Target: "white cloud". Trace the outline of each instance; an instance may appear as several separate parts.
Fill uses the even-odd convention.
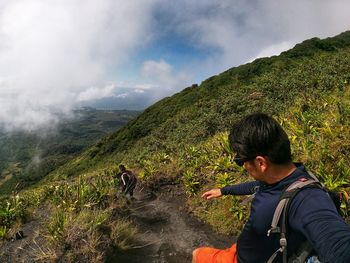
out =
[[[171,65],[161,58],[159,61],[149,60],[144,62],[141,69],[141,74],[145,77],[145,81],[149,81],[153,84],[152,90],[156,90],[155,96],[155,100],[160,98],[171,94],[184,88],[191,83],[192,77],[188,74],[182,71],[176,72],[173,69]]]
[[[146,83],[139,83],[135,84],[129,84],[129,87],[132,88],[136,88],[138,90],[143,90],[141,91],[147,90],[151,90],[155,88],[156,87],[152,84]]]
[[[124,99],[129,96],[129,93],[122,93],[114,96],[117,98],[121,98]]]
[[[90,99],[97,95],[97,88],[90,87],[102,87],[106,85],[107,73],[110,67],[116,68],[127,61],[128,54],[140,45],[144,44],[147,38],[148,27],[151,20],[151,9],[153,0],[140,1],[136,0],[127,1],[101,0],[97,1],[91,0],[13,0],[11,1],[2,1],[0,5],[0,99],[1,103],[0,116],[0,124],[7,127],[22,128],[41,126],[46,122],[55,121],[57,114],[68,113],[78,101]],[[100,90],[108,93],[108,87]]]
[[[77,101],[89,101],[96,100],[108,97],[112,97],[116,95],[114,95],[114,90],[117,88],[112,84],[102,88],[92,87],[86,90],[85,90],[78,95]]]
[[[192,44],[200,48],[211,48],[215,50],[211,55],[196,65],[198,70],[205,71],[209,74],[218,73],[230,67],[239,65],[263,54],[274,54],[273,48],[278,52],[282,51],[283,43],[287,43],[286,48],[311,37],[329,37],[350,29],[349,15],[350,11],[350,1],[344,0],[327,1],[323,0],[308,0],[284,1],[266,0],[262,1],[230,0],[213,1],[209,0],[195,0],[191,1],[179,0],[174,3],[167,1],[162,4],[163,19],[169,23],[176,26],[175,32],[188,40]]]
[[[257,55],[247,61],[251,62],[257,58],[268,57],[276,55],[278,55],[282,52],[287,50],[293,47],[293,43],[287,42],[281,42],[283,43],[274,44],[260,51]]]
[[[136,93],[142,93],[140,94],[145,93],[145,91],[141,89],[134,89],[133,92]]]
[[[155,61],[151,60],[147,61],[144,62],[142,68],[142,74],[147,77],[152,77],[157,76],[160,78],[163,76],[167,76],[171,74],[172,69],[170,64],[166,63],[162,58],[160,61]]]

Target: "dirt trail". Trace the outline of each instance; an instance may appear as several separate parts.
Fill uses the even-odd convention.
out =
[[[210,246],[220,248],[225,248],[230,246],[235,238],[217,234],[207,225],[199,221],[188,212],[185,205],[185,195],[178,184],[162,185],[160,192],[155,193],[145,189],[139,190],[135,193],[135,200],[130,200],[129,206],[130,212],[130,218],[138,227],[140,234],[137,238],[138,243],[134,249],[122,254],[116,251],[112,254],[110,254],[106,262],[126,263],[182,263],[191,262],[191,254],[194,249],[201,246]],[[25,235],[24,239],[2,242],[0,252],[0,262],[53,262],[46,257],[53,251],[45,249],[46,239],[41,230],[45,228],[45,223],[47,222],[49,214],[47,210],[42,208],[35,211],[30,221],[23,225],[22,229]],[[60,258],[57,262],[63,262]]]
[[[200,246],[211,246],[221,248],[225,248],[231,245],[234,240],[232,237],[217,234],[208,226],[200,222],[186,211],[184,194],[179,185],[167,185],[162,187],[161,192],[154,193],[145,190],[137,192],[135,196],[136,200],[131,201],[130,207],[131,211],[130,217],[137,225],[142,233],[140,241],[140,247],[121,255],[114,255],[106,262],[126,262],[130,263],[134,262],[151,263],[180,263],[191,262],[191,254],[194,249]]]

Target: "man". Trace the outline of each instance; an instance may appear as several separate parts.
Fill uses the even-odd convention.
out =
[[[265,263],[280,247],[278,234],[267,235],[268,230],[270,229],[273,215],[283,190],[292,183],[301,178],[310,178],[303,165],[297,166],[292,163],[290,144],[288,136],[276,120],[265,114],[257,113],[245,117],[234,125],[229,135],[229,144],[237,154],[234,160],[239,166],[243,166],[256,181],[215,189],[205,192],[202,196],[208,200],[230,194],[250,194],[255,193],[251,206],[250,216],[236,243],[231,248],[224,250],[209,248],[198,248],[193,253],[193,263],[211,263],[215,262],[226,263],[232,262],[247,263]],[[316,188],[305,188],[298,193],[292,201],[289,210],[288,223],[287,250],[289,257],[306,238],[316,251],[322,263],[350,263],[350,228],[339,215],[332,201],[324,190]],[[282,262],[281,252],[278,255],[273,262]]]
[[[131,198],[132,196],[133,198],[133,192],[135,188],[137,183],[137,179],[135,175],[130,171],[126,169],[124,165],[120,164],[122,165],[119,165],[119,171],[121,171],[114,176],[119,179],[121,183],[122,187],[122,191],[123,191],[125,195],[129,194]]]

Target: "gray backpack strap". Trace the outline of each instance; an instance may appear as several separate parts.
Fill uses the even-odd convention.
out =
[[[308,175],[314,180],[319,183],[323,186],[325,185],[321,184],[321,182],[319,180],[312,172],[308,171],[307,170]]]
[[[271,233],[279,233],[279,229],[278,224],[280,220],[281,215],[285,207],[287,207],[287,206],[290,199],[287,195],[287,197],[280,200],[275,210],[272,221],[271,226],[271,227],[268,231],[267,235],[270,236]],[[300,189],[306,186],[314,183],[319,181],[316,181],[311,179],[307,179],[304,181],[296,181],[289,186],[285,191],[286,192],[292,192],[296,189]]]
[[[286,231],[286,226],[287,222],[281,222],[282,224],[280,227],[281,216],[283,212],[283,221],[286,221],[287,208],[290,200],[292,196],[295,191],[307,186],[316,183],[320,182],[317,180],[303,178],[299,180],[294,182],[288,186],[286,190],[282,193],[281,198],[275,210],[272,221],[271,226],[267,233],[268,237],[269,236],[274,233],[280,233],[280,247],[269,259],[266,263],[272,263],[277,256],[279,252],[283,253],[283,263],[287,262],[286,255],[287,251],[286,250],[287,246]]]
[[[285,207],[287,206],[289,199],[284,199],[280,200],[275,210],[272,221],[271,226],[267,233],[267,236],[270,236],[272,232],[273,233],[280,233],[280,229],[278,226],[279,221],[282,213]]]

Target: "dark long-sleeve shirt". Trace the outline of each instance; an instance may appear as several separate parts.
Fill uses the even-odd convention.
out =
[[[301,243],[307,239],[311,242],[322,263],[350,263],[350,228],[339,215],[333,203],[324,190],[310,187],[299,192],[292,201],[289,212],[288,221],[289,225],[288,230],[288,254],[291,255]],[[275,234],[268,237],[267,232],[270,228],[273,215],[281,194],[286,187],[299,178],[304,177],[309,177],[303,166],[300,166],[290,175],[277,183],[270,185],[258,181],[222,188],[221,190],[223,194],[235,194],[256,193],[252,203],[250,216],[237,242],[238,263],[265,263],[270,257],[279,247],[279,234]],[[281,262],[281,257],[279,257],[273,262]]]
[[[252,182],[247,182],[239,184],[227,186],[221,188],[221,193],[224,195],[248,195],[253,194],[257,191],[259,186],[260,186],[260,182],[258,181],[250,181]]]

